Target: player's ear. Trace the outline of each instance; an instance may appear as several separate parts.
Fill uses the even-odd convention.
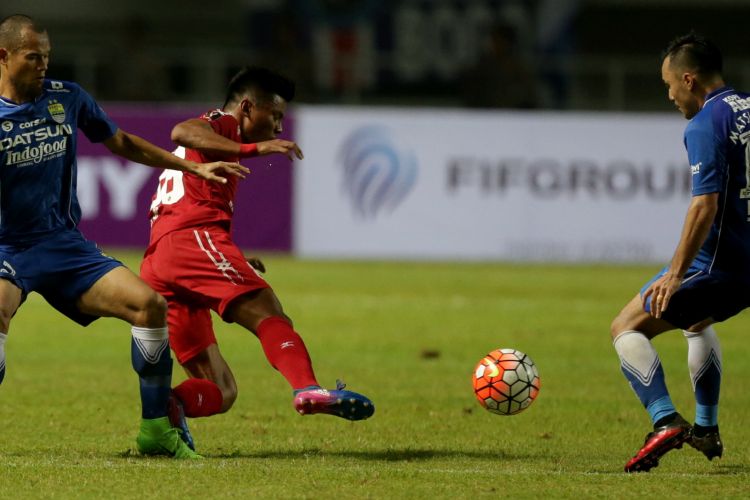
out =
[[[688,89],[688,90],[692,90],[693,89],[696,82],[696,78],[694,73],[685,72],[682,76],[682,81]]]
[[[7,62],[7,58],[9,54],[8,50],[4,48],[0,48],[0,61],[5,62]]]
[[[254,108],[253,102],[249,99],[244,97],[240,103],[240,107],[242,114],[247,115],[245,116],[250,116],[253,106]]]

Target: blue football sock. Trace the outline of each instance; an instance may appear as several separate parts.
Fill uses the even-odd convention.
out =
[[[722,358],[719,340],[713,328],[709,327],[700,332],[683,332],[688,342],[688,364],[696,400],[696,414],[695,423],[704,427],[718,426],[718,407],[721,381],[722,363]]]
[[[139,376],[142,407],[142,417],[147,420],[167,416],[168,400],[171,388],[172,361],[169,348],[167,328],[145,328],[133,326],[131,330],[132,334],[131,351],[132,366]]]
[[[677,412],[666,388],[664,372],[657,354],[648,338],[640,332],[634,331],[626,331],[617,336],[614,342],[614,346],[620,358],[621,368],[628,381],[650,416],[652,423]]]

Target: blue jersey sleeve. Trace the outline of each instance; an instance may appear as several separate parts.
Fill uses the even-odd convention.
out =
[[[712,123],[707,120],[691,123],[685,131],[685,144],[692,173],[692,192],[693,196],[723,191],[726,178],[724,156],[715,135]]]
[[[84,133],[89,140],[94,143],[101,142],[113,136],[118,128],[109,118],[103,110],[89,94],[82,88],[78,86],[79,94],[78,101],[79,105],[78,122],[78,126]]]

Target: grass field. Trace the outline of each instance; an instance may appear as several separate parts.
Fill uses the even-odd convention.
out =
[[[373,398],[377,409],[373,419],[354,423],[327,416],[301,417],[292,410],[290,391],[283,378],[267,365],[257,340],[237,327],[218,323],[219,342],[238,379],[241,394],[230,413],[192,421],[192,430],[205,461],[190,463],[136,456],[133,444],[139,416],[136,376],[130,368],[128,327],[115,320],[100,320],[85,330],[62,317],[34,294],[15,317],[7,346],[8,372],[1,390],[0,498],[494,498],[604,498],[749,497],[750,489],[750,398],[746,385],[750,379],[750,316],[743,314],[717,327],[724,351],[724,379],[720,417],[726,450],[723,459],[710,462],[690,448],[673,451],[649,474],[625,475],[621,468],[643,442],[649,419],[623,378],[607,332],[612,318],[657,267],[569,267],[544,265],[308,262],[267,256],[268,277],[308,345],[321,383],[332,385],[337,377]],[[540,371],[542,386],[539,398],[527,411],[513,417],[492,416],[475,402],[470,380],[474,365],[486,352],[499,347],[514,347],[532,355]],[[680,333],[672,332],[656,340],[675,404],[692,420],[694,407],[686,363],[686,344]],[[138,254],[112,252],[137,269]],[[176,369],[175,381],[185,377]]]

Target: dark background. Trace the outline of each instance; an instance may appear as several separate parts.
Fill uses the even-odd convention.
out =
[[[750,87],[750,66],[747,55],[747,21],[750,17],[750,2],[737,0],[522,0],[380,0],[227,0],[214,2],[175,0],[113,2],[105,1],[2,0],[0,15],[27,13],[48,27],[53,46],[50,76],[78,81],[100,100],[127,101],[215,102],[221,100],[226,80],[245,63],[269,65],[298,80],[298,102],[328,104],[655,111],[670,110],[659,74],[660,52],[671,38],[693,28],[715,39],[725,54],[727,80],[739,87]],[[502,51],[489,52],[490,33],[501,33]]]

